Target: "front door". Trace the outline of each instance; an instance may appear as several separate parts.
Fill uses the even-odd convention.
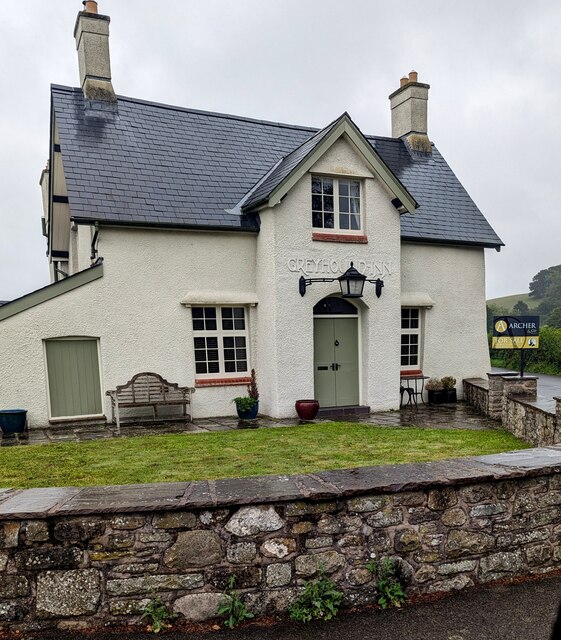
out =
[[[315,397],[319,402],[321,407],[335,407],[355,405],[359,404],[358,332],[358,318],[331,318],[314,318],[314,375]]]

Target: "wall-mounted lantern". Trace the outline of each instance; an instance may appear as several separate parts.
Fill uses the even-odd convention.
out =
[[[374,280],[369,279],[358,271],[351,262],[350,266],[342,275],[337,278],[306,278],[302,275],[299,280],[299,294],[304,297],[307,287],[316,282],[330,282],[339,281],[342,298],[359,298],[363,296],[364,282],[374,283],[376,296],[379,298],[381,295],[384,282],[379,278]]]

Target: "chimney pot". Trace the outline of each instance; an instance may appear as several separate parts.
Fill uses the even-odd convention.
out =
[[[408,77],[404,76],[400,79],[400,87],[402,87],[406,85],[409,81]]]
[[[97,14],[98,12],[98,3],[94,0],[83,0],[82,4],[84,5],[84,11],[90,13]]]
[[[409,72],[408,82],[418,82],[418,73],[415,71],[413,70]]]

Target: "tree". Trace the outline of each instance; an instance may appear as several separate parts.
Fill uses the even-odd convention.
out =
[[[540,271],[535,275],[529,285],[529,294],[530,298],[542,298],[549,297],[552,293],[551,289],[558,289],[558,286],[561,282],[561,265],[556,265]]]
[[[500,316],[509,315],[508,309],[495,305],[486,305],[487,315],[487,332],[492,331],[493,325],[493,318],[496,316]]]
[[[520,300],[514,305],[513,310],[514,314],[519,316],[526,315],[529,313],[529,307],[524,301]]]
[[[550,313],[547,319],[545,324],[549,325],[549,326],[557,328],[561,328],[561,306],[558,306]]]

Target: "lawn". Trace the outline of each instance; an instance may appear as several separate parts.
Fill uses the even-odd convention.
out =
[[[96,441],[1,448],[0,453],[0,486],[22,488],[53,486],[74,486],[166,482],[282,473],[286,474],[373,465],[427,461],[456,457],[493,453],[522,448],[529,446],[505,431],[436,430],[411,428],[388,428],[362,424],[335,422],[302,426],[202,434],[180,434],[126,438]]]

